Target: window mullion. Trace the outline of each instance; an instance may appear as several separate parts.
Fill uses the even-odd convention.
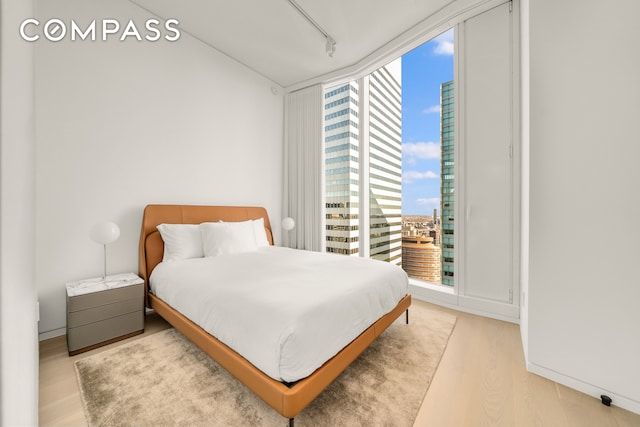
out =
[[[369,101],[369,75],[358,79],[359,87],[359,183],[359,256],[366,258],[370,258],[370,212],[369,189],[369,178],[370,174],[369,161]]]
[[[463,267],[464,261],[463,257],[465,244],[464,239],[467,215],[469,214],[465,201],[465,181],[466,177],[465,168],[465,150],[466,136],[465,119],[464,98],[466,81],[464,77],[465,62],[464,57],[465,46],[464,41],[465,32],[463,23],[458,23],[455,28],[454,35],[454,49],[456,53],[454,57],[454,142],[455,149],[454,154],[454,216],[457,220],[455,225],[454,244],[454,294],[464,293],[465,271]]]

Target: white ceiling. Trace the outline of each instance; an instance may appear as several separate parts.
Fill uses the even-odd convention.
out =
[[[284,87],[291,87],[341,69],[352,66],[366,58],[378,49],[404,33],[453,0],[297,0],[298,4],[336,41],[336,51],[332,58],[325,52],[325,38],[285,0],[130,0],[145,9],[165,19],[174,18],[179,20],[181,30],[188,33]]]

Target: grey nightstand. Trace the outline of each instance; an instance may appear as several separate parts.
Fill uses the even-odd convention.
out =
[[[66,284],[67,300],[67,343],[70,356],[104,345],[142,333],[144,329],[144,281],[134,273],[126,273],[117,275],[108,276],[104,279],[96,278]]]

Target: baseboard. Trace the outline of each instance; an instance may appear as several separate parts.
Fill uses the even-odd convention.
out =
[[[601,399],[600,396],[605,395],[612,399],[611,406],[616,406],[640,415],[640,402],[617,394],[616,393],[576,379],[538,365],[531,363],[527,363],[527,369],[528,371],[593,397],[598,401],[593,404],[600,404]]]
[[[61,336],[66,335],[66,328],[60,328],[51,331],[43,332],[39,334],[39,341],[43,341],[49,339]]]
[[[464,311],[496,319],[518,324],[520,323],[520,308],[518,305],[502,302],[483,299],[481,298],[459,295],[458,302],[458,306]]]

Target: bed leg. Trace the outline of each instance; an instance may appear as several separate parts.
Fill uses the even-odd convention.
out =
[[[294,427],[294,418],[289,418],[289,427]]]
[[[406,319],[406,324],[409,324],[409,309],[406,309],[405,317]]]

